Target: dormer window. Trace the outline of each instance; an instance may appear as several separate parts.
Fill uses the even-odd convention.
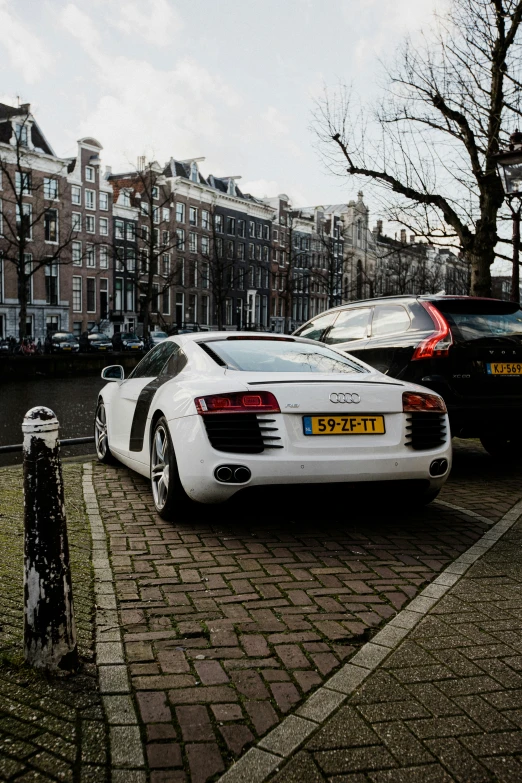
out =
[[[85,168],[85,179],[90,182],[94,182],[95,180],[95,171],[93,167],[87,166]]]
[[[190,165],[190,177],[191,181],[196,182],[198,182],[198,168],[196,163],[192,162]]]
[[[152,199],[156,200],[159,199],[159,187],[155,186],[153,187],[152,188]]]
[[[24,146],[28,146],[28,126],[24,123],[15,123],[15,133],[16,139],[19,145]]]
[[[126,190],[122,190],[120,193],[119,202],[124,206],[129,207],[131,206],[130,193]]]
[[[233,196],[237,195],[236,194],[235,187],[235,183],[233,179],[229,179],[228,181],[227,190],[227,194]]]

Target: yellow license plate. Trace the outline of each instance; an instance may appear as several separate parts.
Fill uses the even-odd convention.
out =
[[[384,416],[380,415],[365,414],[354,416],[311,416],[303,417],[304,435],[376,435],[385,433],[385,425]]]
[[[518,375],[518,376],[522,375],[522,363],[514,363],[511,362],[507,363],[488,363],[486,366],[488,374],[493,375],[500,375],[509,376]]]

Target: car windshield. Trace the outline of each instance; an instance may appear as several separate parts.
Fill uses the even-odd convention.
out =
[[[227,339],[203,343],[205,350],[222,364],[233,370],[261,372],[324,373],[364,373],[365,369],[347,357],[320,345],[312,345],[293,340],[265,339]]]
[[[58,333],[54,335],[53,336],[52,340],[56,342],[76,342],[76,340],[75,336],[71,333]]]
[[[133,340],[137,340],[138,338],[136,334],[132,333],[121,333],[120,335],[122,339],[126,339],[128,340],[132,339]]]
[[[167,338],[167,334],[165,332],[157,331],[155,332],[153,332],[152,337],[155,338],[159,338],[163,339]]]
[[[88,338],[93,341],[107,341],[109,338],[104,334],[99,333],[88,336],[90,337]]]
[[[448,321],[456,341],[471,341],[485,338],[498,337],[522,339],[522,311],[515,305],[511,305],[506,302],[490,304],[486,302],[452,302],[436,303],[437,308],[441,310]]]

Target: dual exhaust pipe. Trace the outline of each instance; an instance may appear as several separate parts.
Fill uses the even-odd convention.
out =
[[[251,472],[248,467],[239,465],[221,465],[215,469],[214,474],[215,478],[221,483],[227,483],[242,484],[248,482],[251,477]]]

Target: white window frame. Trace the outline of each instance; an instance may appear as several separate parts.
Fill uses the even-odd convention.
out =
[[[71,186],[71,202],[72,204],[77,206],[81,205],[82,201],[81,194],[82,194],[81,187],[72,185],[74,186]],[[75,195],[77,198],[77,200],[75,200]]]
[[[82,306],[83,302],[82,295],[83,297],[82,285],[83,277],[74,275],[72,279],[72,309],[73,313],[83,313],[83,308]],[[76,306],[77,302],[75,302],[75,298],[79,295],[79,310]],[[75,281],[79,281],[79,285],[77,290],[75,290]]]
[[[72,240],[72,265],[82,267],[82,242],[79,240]],[[79,249],[79,258],[75,259],[75,249]]]
[[[99,248],[99,263],[100,269],[109,269],[109,249],[107,245],[101,245]]]
[[[86,243],[86,267],[92,268],[96,268],[96,246],[92,243]]]
[[[88,182],[95,182],[95,170],[93,167],[89,166],[85,166],[85,180]]]
[[[85,209],[96,210],[96,191],[91,189],[85,189]]]
[[[98,205],[100,210],[104,211],[108,211],[109,209],[109,194],[104,192],[100,192],[98,195]]]
[[[72,212],[72,230],[76,232],[78,232],[82,231],[82,213],[80,212]]]
[[[99,217],[99,231],[100,235],[104,236],[108,236],[109,234],[109,219],[105,217]]]
[[[96,232],[96,224],[95,215],[92,215],[88,214],[90,215],[85,215],[85,231],[86,233],[95,234]],[[92,224],[92,230],[88,227]]]

